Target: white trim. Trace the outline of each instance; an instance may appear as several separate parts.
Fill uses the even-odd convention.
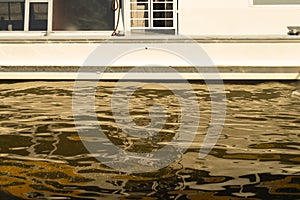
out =
[[[14,39],[15,38],[20,39],[20,37],[25,37],[23,38],[32,37],[37,37],[36,39],[41,36],[45,37],[49,36],[52,37],[52,35],[55,39],[55,36],[60,37],[69,37],[67,38],[74,37],[78,37],[82,38],[83,35],[84,37],[91,36],[95,36],[96,38],[103,37],[110,37],[112,32],[113,31],[49,31],[47,35],[45,35],[45,31],[0,31],[0,40],[2,36],[4,38]]]
[[[25,0],[24,9],[24,31],[29,31],[29,19],[30,17],[29,18],[30,14],[29,16],[30,8],[30,4],[29,0]]]
[[[154,14],[153,9],[154,5],[153,7],[154,2],[155,1],[151,0],[150,1],[148,9],[149,15],[150,16],[148,20],[149,21],[148,24],[149,22],[149,27],[150,29],[154,29],[153,23],[154,21],[153,22],[154,16],[153,17]]]
[[[51,32],[52,31],[52,27],[53,13],[53,0],[48,0],[48,17],[47,24],[48,22],[47,27],[47,33]]]
[[[124,18],[124,22],[125,32],[131,31],[130,16],[130,4],[128,0],[126,1],[124,0],[123,2]]]
[[[119,32],[123,33],[127,30],[125,30],[125,26],[126,22],[124,20],[124,14],[125,16],[124,9],[124,5],[125,7],[123,0],[117,0],[118,1],[119,5],[119,7],[121,3],[122,7],[117,9],[119,9],[120,9],[119,24],[118,23],[117,33]],[[119,11],[117,10],[114,13],[114,22],[113,27],[115,28],[117,24],[118,20],[118,17]],[[113,31],[114,30],[110,31],[110,36]],[[105,32],[107,31],[103,31],[101,32]],[[115,0],[113,0],[115,1],[117,1]]]
[[[111,35],[113,31],[52,31],[48,34],[52,36],[76,36],[74,37],[79,36],[105,36],[103,37],[111,36]]]
[[[29,31],[30,15],[30,3],[47,3],[48,8],[47,25],[47,30],[41,31],[37,31],[39,32],[43,32],[47,31],[47,33],[50,29],[49,28],[49,24],[51,23],[50,27],[52,30],[52,6],[50,6],[50,1],[52,2],[52,0],[29,0],[25,0],[25,4],[24,21],[24,31]]]
[[[175,32],[175,34],[178,34],[178,0],[174,0],[173,3],[173,25]]]

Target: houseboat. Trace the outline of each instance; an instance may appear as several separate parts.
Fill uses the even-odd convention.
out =
[[[74,80],[80,78],[79,73],[85,74],[84,78],[92,79],[100,75],[102,79],[141,78],[149,79],[174,78],[171,74],[178,74],[186,79],[195,80],[202,79],[243,80],[300,80],[300,0],[0,0],[0,80],[11,79],[55,79]],[[127,76],[128,72],[137,76]]]

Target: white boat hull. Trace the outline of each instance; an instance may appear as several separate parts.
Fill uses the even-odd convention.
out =
[[[53,79],[64,80],[70,80],[81,79],[77,72],[84,67],[89,66],[89,60],[91,55],[98,51],[99,58],[92,67],[102,67],[101,69],[109,66],[111,70],[105,72],[100,70],[85,72],[84,73],[93,79],[101,74],[101,79],[136,79],[138,76],[141,79],[176,79],[169,70],[164,71],[163,66],[176,69],[182,78],[192,80],[213,79],[217,76],[208,73],[218,73],[218,77],[224,80],[300,80],[300,37],[270,37],[260,38],[256,37],[238,38],[223,37],[186,39],[173,37],[171,38],[149,38],[145,39],[137,38],[126,38],[110,40],[98,39],[79,39],[75,40],[63,39],[31,40],[27,39],[19,40],[4,40],[0,41],[0,80],[15,79],[19,80],[42,79],[49,80]],[[196,62],[186,62],[185,55],[174,55],[181,52],[171,52],[172,49],[186,49],[185,54],[189,55],[189,46],[196,46],[208,56],[204,58],[200,57]],[[155,66],[161,66],[160,71],[134,72],[126,69],[126,67],[134,67],[155,68]],[[133,74],[137,72],[137,76],[126,76],[129,73]],[[213,68],[218,71],[211,72],[208,68]],[[119,69],[123,67],[122,71],[114,70],[114,67]],[[196,66],[198,71],[192,70]]]

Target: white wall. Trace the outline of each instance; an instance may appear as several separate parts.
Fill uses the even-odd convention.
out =
[[[179,34],[188,35],[248,35],[271,34],[287,34],[287,26],[292,25],[300,26],[300,5],[292,6],[294,5],[282,6],[252,6],[252,0],[179,0],[178,4],[179,12],[178,16],[179,22]]]

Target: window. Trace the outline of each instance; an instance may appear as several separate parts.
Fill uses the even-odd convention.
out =
[[[114,30],[116,13],[112,4],[112,0],[0,0],[0,31],[16,30],[27,31],[110,31]]]
[[[54,31],[74,31],[79,30],[77,31],[102,30],[113,30],[114,28],[115,17],[115,13],[112,9],[112,0],[53,0],[53,20],[52,27]]]
[[[46,2],[34,2],[30,3],[30,13],[29,30],[32,31],[40,31],[47,30],[48,16],[48,3]]]
[[[7,1],[0,0],[0,30],[24,30],[24,1],[20,0],[21,1],[11,0],[5,0]]]
[[[253,4],[256,5],[295,5],[300,4],[300,0],[253,0]]]
[[[176,3],[174,0],[130,0],[130,28],[133,29],[176,29],[175,19],[176,19],[175,15],[175,11]]]

